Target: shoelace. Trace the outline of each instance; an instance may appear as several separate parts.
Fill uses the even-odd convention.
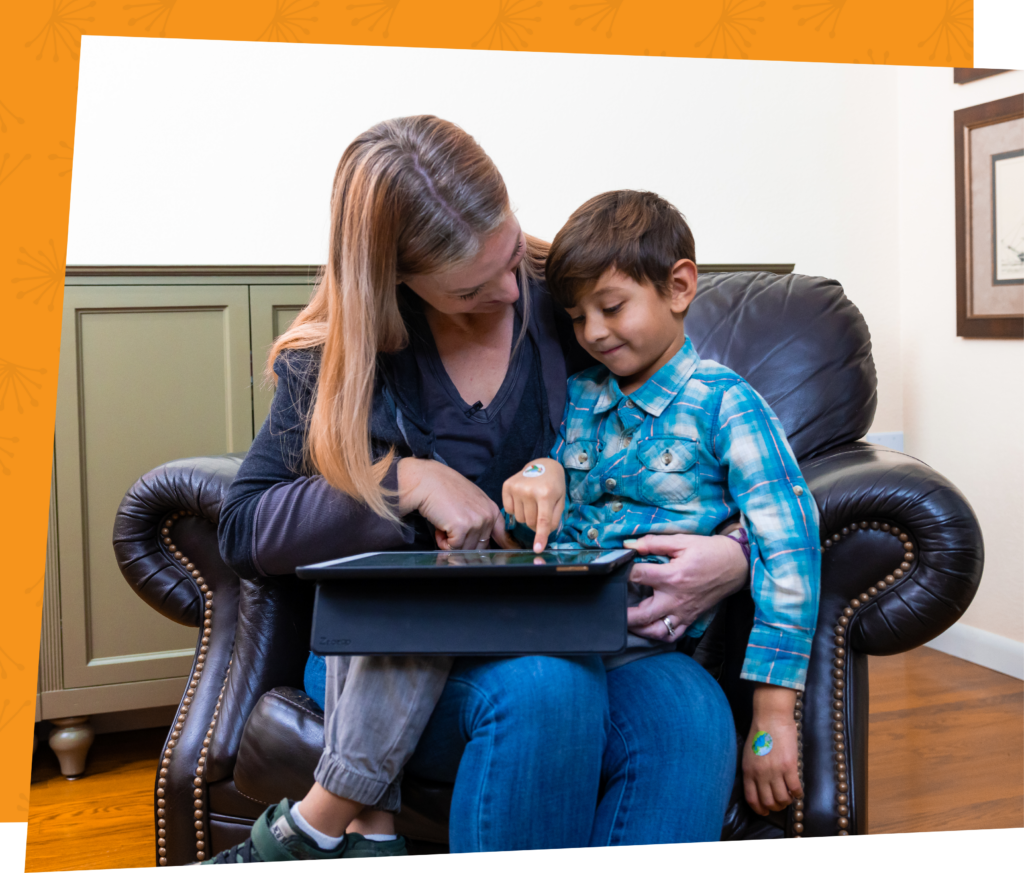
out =
[[[213,860],[213,864],[248,863],[257,862],[261,859],[257,857],[253,858],[253,846],[251,837],[245,840],[240,844],[224,850],[216,855]]]

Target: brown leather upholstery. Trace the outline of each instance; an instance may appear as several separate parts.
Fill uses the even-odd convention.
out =
[[[724,839],[867,832],[867,655],[893,654],[921,645],[951,626],[971,602],[981,576],[983,548],[978,522],[964,496],[940,474],[908,455],[859,442],[874,417],[876,384],[867,326],[834,280],[763,274],[703,275],[686,326],[700,354],[739,371],[770,403],[785,427],[821,514],[823,554],[821,606],[806,690],[800,702],[805,799],[799,821],[794,810],[762,820],[748,809],[737,786],[723,828]],[[203,628],[188,689],[167,742],[156,788],[157,860],[159,864],[186,864],[237,842],[265,804],[306,792],[322,745],[322,716],[301,689],[309,636],[311,591],[296,579],[240,580],[220,560],[215,532],[220,502],[241,460],[230,456],[172,461],[143,476],[126,495],[115,523],[114,548],[125,579],[149,604],[172,620]],[[751,686],[737,678],[753,614],[749,592],[732,596],[693,654],[718,678],[731,702],[739,736],[745,737],[751,717]],[[451,787],[405,780],[402,831],[413,839],[445,840]]]
[[[285,797],[302,798],[313,785],[313,773],[324,745],[324,719],[322,711],[305,693],[297,689],[283,687],[274,689],[260,699],[250,717],[243,735],[234,772],[234,778],[239,790],[250,797],[261,799],[264,807]]]

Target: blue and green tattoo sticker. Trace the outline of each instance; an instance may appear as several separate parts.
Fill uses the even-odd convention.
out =
[[[751,746],[753,753],[760,757],[768,754],[772,750],[773,742],[771,735],[764,731],[760,731],[754,737]]]

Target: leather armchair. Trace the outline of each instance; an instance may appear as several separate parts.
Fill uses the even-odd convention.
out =
[[[861,442],[874,416],[876,380],[866,323],[835,281],[795,275],[734,273],[704,275],[685,325],[699,353],[744,375],[774,408],[784,427],[820,510],[823,557],[820,609],[806,689],[798,701],[805,799],[783,813],[761,818],[747,808],[738,779],[723,830],[725,840],[867,833],[868,655],[892,655],[921,645],[953,625],[971,602],[982,574],[983,546],[977,519],[963,495],[939,473],[906,454]],[[241,455],[174,460],[144,475],[126,494],[115,521],[114,550],[125,578],[141,597],[168,619],[200,629],[191,675],[162,754],[154,796],[155,856],[158,865],[193,863],[242,840],[263,808],[285,796],[299,799],[310,787],[323,742],[323,713],[301,690],[310,634],[313,588],[295,578],[239,579],[219,558],[216,530],[222,499],[240,464]],[[692,653],[718,678],[732,704],[738,736],[745,737],[750,723],[752,687],[738,677],[754,608],[748,591],[733,596]],[[399,828],[424,850],[444,850],[451,786],[405,779]]]

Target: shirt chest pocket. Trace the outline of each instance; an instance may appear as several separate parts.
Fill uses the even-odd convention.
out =
[[[600,496],[601,489],[598,477],[592,472],[599,459],[598,440],[579,439],[567,444],[562,452],[561,462],[567,473],[569,499],[575,503],[590,504]]]
[[[695,494],[698,482],[697,447],[695,440],[677,437],[651,437],[637,441],[637,456],[642,466],[639,473],[639,491],[641,500],[646,503],[671,509],[681,509]]]

